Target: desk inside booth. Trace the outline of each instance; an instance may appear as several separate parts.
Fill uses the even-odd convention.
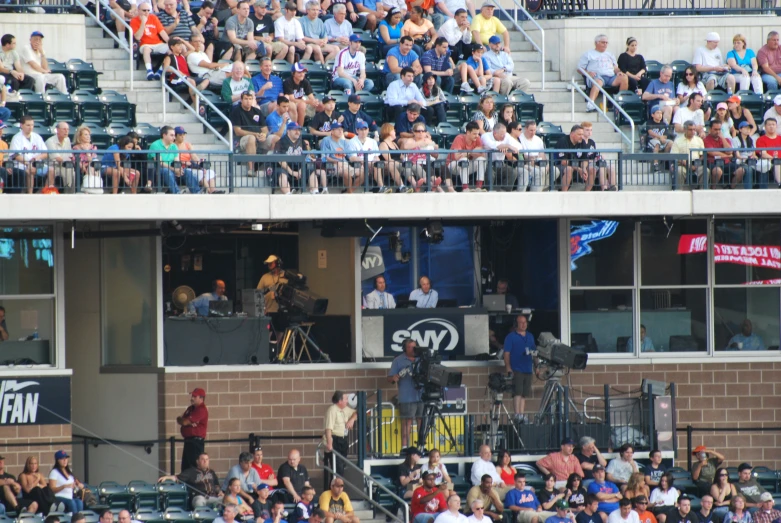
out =
[[[165,365],[174,366],[184,366],[258,364],[269,363],[269,317],[204,317],[180,316],[166,318],[164,323]]]
[[[38,364],[49,365],[52,361],[50,350],[50,342],[47,340],[39,340],[10,341],[11,340],[0,343],[0,365],[8,365],[13,364],[17,365],[26,364]]]

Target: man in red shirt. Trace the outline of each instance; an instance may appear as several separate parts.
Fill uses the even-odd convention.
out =
[[[483,148],[480,137],[479,126],[476,122],[469,122],[466,126],[465,134],[457,135],[449,149],[463,151],[458,153],[451,153],[447,159],[450,176],[460,175],[463,192],[469,192],[469,175],[476,174],[476,192],[484,192],[483,186],[484,174],[486,170],[487,161],[485,153],[474,153],[469,151]],[[454,192],[451,180],[447,178],[446,183],[448,192]]]
[[[435,481],[436,477],[434,473],[428,472],[422,475],[423,485],[414,490],[411,505],[411,511],[414,518],[414,523],[428,523],[434,520],[437,514],[447,510],[447,501],[442,490],[435,485]]]
[[[781,155],[781,136],[777,136],[777,122],[772,117],[764,121],[765,135],[757,139],[756,147],[758,149],[772,148],[776,150],[762,151],[758,151],[760,159],[756,168],[763,174],[768,173],[772,167],[775,183],[781,188],[781,165],[773,165],[773,160],[777,158]]]
[[[204,403],[205,399],[205,391],[201,388],[197,388],[192,392],[190,401],[191,405],[187,408],[182,416],[176,417],[177,424],[181,426],[180,432],[184,439],[184,445],[181,466],[181,470],[184,471],[192,467],[196,467],[198,458],[204,452],[208,421],[208,410]]]
[[[135,40],[139,42],[139,49],[142,53],[147,71],[147,80],[159,80],[161,77],[161,71],[154,72],[152,68],[151,55],[153,52],[157,54],[168,54],[168,47],[166,44],[169,38],[158,18],[151,11],[151,3],[142,3],[139,7],[139,15],[131,20],[130,24]]]
[[[257,472],[259,476],[264,483],[273,488],[278,486],[278,481],[274,472],[271,466],[262,462],[263,458],[263,452],[262,447],[259,445],[254,448],[253,455],[253,461],[251,465]]]
[[[197,105],[194,90],[203,91],[209,84],[209,80],[204,80],[197,86],[195,81],[191,76],[188,64],[184,53],[186,49],[186,45],[184,41],[178,38],[171,38],[168,43],[171,53],[164,58],[163,65],[163,70],[167,72],[176,70],[186,77],[184,79],[173,73],[168,74],[166,80],[174,90],[183,95],[186,88],[192,100],[194,109]]]
[[[731,178],[730,184],[733,189],[742,181],[745,171],[744,167],[731,162],[734,152],[730,150],[728,151],[712,151],[707,153],[707,161],[710,172],[710,180],[711,188],[715,188],[718,184],[725,173],[727,174],[727,178]],[[722,122],[713,119],[710,123],[709,133],[703,141],[706,149],[732,149],[731,143],[724,137],[721,132]],[[718,160],[722,160],[724,163],[723,168],[714,163]]]

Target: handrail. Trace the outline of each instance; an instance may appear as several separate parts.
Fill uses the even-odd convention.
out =
[[[512,18],[498,1],[495,4],[513,24],[516,29],[524,35],[527,40],[537,51],[541,53],[541,90],[545,92],[545,37],[544,30],[541,26],[519,2],[518,0],[512,0],[515,5],[515,9]],[[541,33],[541,45],[538,45],[521,26],[518,21],[518,12],[520,9],[526,16]]]
[[[634,154],[635,142],[634,144],[635,130],[635,125],[634,121],[618,104],[607,92],[603,87],[596,83],[594,83],[605,98],[609,100],[618,111],[629,121],[631,130],[631,138],[627,136],[613,120],[609,118],[605,112],[600,108],[598,104],[594,103],[596,110],[605,117],[606,121],[615,129],[630,146],[630,152]],[[577,84],[574,75],[570,83],[572,104],[571,108],[572,114],[572,120],[574,121],[575,90],[579,93],[589,102],[593,102],[590,98]],[[578,72],[585,76],[590,76],[589,73],[582,68],[578,68]]]
[[[363,493],[363,489],[356,489],[362,497],[368,501],[374,508],[381,511],[394,520],[400,523],[409,523],[409,507],[407,502],[392,491],[378,482],[371,476],[335,450],[330,451],[333,457],[333,462],[330,467],[324,460],[321,465],[320,452],[323,447],[322,440],[318,445],[315,455],[317,466],[321,466],[334,476],[346,481],[344,477],[336,472],[336,461],[340,460],[353,470],[358,472],[363,478],[368,488],[368,495]],[[404,516],[403,520],[398,517],[398,515],[391,512],[372,499],[372,484],[375,484],[382,491],[387,494],[403,508]]]
[[[100,0],[95,0],[95,11],[94,15],[80,0],[75,0],[76,4],[88,15],[116,42],[119,44],[120,48],[128,52],[129,62],[129,72],[130,90],[134,91],[134,84],[133,73],[134,69],[132,45],[133,45],[133,34],[130,25],[112,10],[108,8],[108,11],[113,18],[128,31],[127,42],[124,42],[116,35],[104,24],[100,20]]]
[[[161,79],[163,102],[163,121],[166,121],[166,109],[167,101],[166,90],[170,93],[177,99],[191,112],[196,116],[201,123],[205,126],[228,147],[228,151],[232,151],[233,145],[233,126],[229,119],[200,92],[193,86],[192,90],[196,96],[196,109],[194,109],[167,84],[165,77]],[[199,102],[201,99],[219,115],[228,125],[228,140],[219,132],[203,117],[199,114]],[[189,78],[174,68],[169,66],[164,74],[169,71],[185,81]]]

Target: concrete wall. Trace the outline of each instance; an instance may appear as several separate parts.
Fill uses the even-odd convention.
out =
[[[721,39],[720,48],[724,57],[732,48],[732,37],[739,33],[746,37],[748,47],[756,52],[765,42],[767,33],[772,30],[779,30],[773,19],[766,16],[652,16],[646,17],[590,17],[543,21],[539,22],[545,31],[546,59],[552,61],[552,69],[561,71],[562,78],[568,81],[576,71],[578,59],[584,52],[594,47],[594,36],[605,33],[609,39],[608,50],[618,57],[625,49],[625,40],[631,36],[638,40],[638,51],[647,60],[653,59],[665,63],[680,59],[690,62],[693,58],[696,48],[705,45],[704,36],[711,31],[719,32]],[[533,27],[530,22],[525,22],[524,29]],[[531,35],[535,39],[539,33],[535,31]]]
[[[86,59],[86,33],[84,19],[85,15],[36,15],[24,12],[2,14],[2,34],[15,34],[17,45],[17,51],[21,52],[24,47],[29,44],[29,36],[34,31],[41,31],[44,35],[44,49],[46,56],[64,62],[73,58]]]

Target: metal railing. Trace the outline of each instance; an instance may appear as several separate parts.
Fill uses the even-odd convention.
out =
[[[750,0],[735,2],[729,0],[576,0],[541,0],[542,7],[536,14],[549,17],[574,16],[661,16],[680,15],[684,16],[699,15],[724,15],[773,14],[777,12],[778,8],[774,0]]]
[[[118,44],[120,48],[128,52],[130,90],[134,91],[134,81],[133,74],[134,70],[133,35],[132,30],[129,24],[112,10],[108,8],[105,10],[115,19],[113,20],[127,30],[127,41],[123,42],[119,37],[100,20],[100,12],[101,0],[94,0],[95,10],[94,15],[81,0],[72,0],[89,16]]]
[[[576,81],[576,77],[574,75],[570,83],[571,93],[571,101],[572,121],[575,121],[574,112],[575,114],[575,92],[579,93],[588,103],[593,103],[596,109],[614,129],[615,131],[619,133],[624,141],[629,144],[631,153],[635,153],[635,125],[634,121],[618,104],[607,92],[601,85],[595,84],[604,97],[607,105],[608,100],[617,111],[621,113],[626,118],[630,125],[631,131],[631,136],[627,136],[621,129],[602,109],[598,104],[591,100],[587,93],[580,88]],[[578,72],[586,77],[591,76],[583,69],[578,67]]]
[[[545,92],[545,70],[546,66],[545,59],[545,33],[542,27],[523,6],[518,0],[512,0],[514,7],[512,17],[499,2],[496,4],[501,11],[519,32],[521,32],[534,49],[541,54],[541,90]],[[521,11],[526,17],[536,28],[540,33],[540,44],[537,44],[523,28],[518,21],[518,12]]]
[[[167,109],[167,100],[166,92],[170,94],[178,100],[209,130],[222,142],[226,145],[229,152],[233,147],[233,125],[227,116],[223,113],[196,88],[194,84],[189,84],[187,80],[192,81],[192,78],[184,75],[176,69],[169,66],[164,73],[169,73],[173,74],[183,81],[187,85],[191,85],[190,93],[195,95],[195,108],[191,107],[168,83],[165,77],[161,78],[162,91],[163,113],[163,120],[166,121]],[[204,116],[200,115],[200,101],[205,102],[208,107],[214,111],[220,118],[226,122],[228,130],[228,137],[227,139],[217,130],[210,124]]]

